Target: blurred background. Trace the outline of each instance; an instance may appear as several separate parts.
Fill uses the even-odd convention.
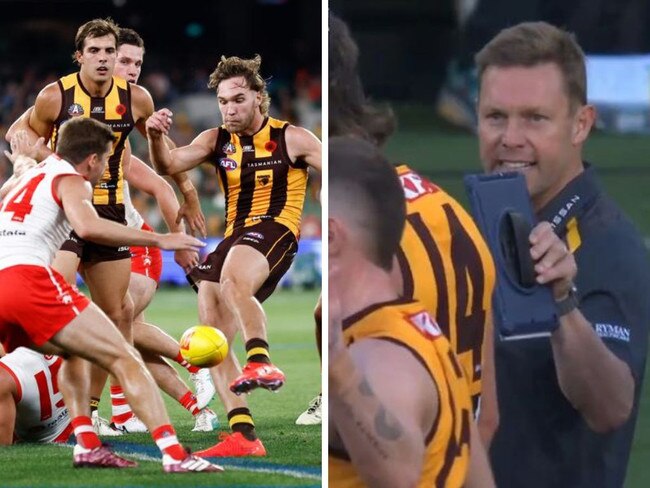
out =
[[[0,149],[8,148],[4,138],[7,128],[31,105],[41,88],[62,76],[77,71],[77,66],[71,60],[76,32],[79,26],[91,19],[111,17],[121,26],[135,29],[145,41],[145,54],[143,68],[139,83],[149,90],[157,108],[168,107],[176,114],[170,137],[180,146],[187,144],[202,131],[221,124],[215,93],[207,88],[208,78],[222,55],[248,57],[258,53],[262,56],[262,75],[267,79],[272,102],[270,115],[307,128],[321,137],[321,2],[293,0],[239,0],[235,2],[186,0],[171,7],[163,2],[124,0],[55,1],[0,1],[3,14],[0,20]],[[296,263],[297,280],[313,287],[320,283],[320,258],[321,212],[317,197],[320,181],[312,177],[303,215],[301,251]],[[190,175],[201,196],[202,207],[207,220],[212,249],[224,230],[224,198],[219,190],[214,167],[206,164],[192,171]],[[133,202],[148,223],[159,231],[165,227],[153,199],[132,189]],[[135,154],[148,161],[146,139],[134,133],[130,139]],[[163,278],[179,284],[186,282],[178,266],[166,264]],[[11,166],[0,150],[0,185],[11,175]]]
[[[597,126],[586,147],[585,158],[593,163],[611,196],[622,205],[650,243],[650,58],[650,3],[645,0],[380,0],[329,0],[330,9],[347,22],[359,46],[361,75],[367,94],[376,102],[390,102],[397,115],[398,127],[385,149],[393,163],[403,162],[425,174],[467,206],[462,177],[465,173],[480,172],[474,108],[478,88],[473,63],[473,55],[502,28],[527,20],[545,20],[573,31],[588,57],[588,97],[597,107],[599,115]],[[650,370],[646,379],[626,486],[647,488],[650,477],[650,396]]]

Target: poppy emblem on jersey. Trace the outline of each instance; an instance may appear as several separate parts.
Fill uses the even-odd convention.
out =
[[[277,143],[271,140],[270,140],[265,143],[265,150],[272,153],[277,147]]]
[[[227,171],[232,171],[236,169],[237,167],[237,162],[229,158],[221,158],[219,162],[219,165],[225,169]]]
[[[222,147],[223,152],[230,155],[235,153],[236,152],[236,148],[234,144],[232,142],[228,142]]]
[[[428,312],[423,311],[406,316],[406,319],[426,337],[433,339],[439,337],[442,333],[438,325]]]
[[[125,114],[127,110],[125,105],[123,104],[118,104],[115,109],[115,112],[120,116]]]
[[[67,111],[70,116],[80,116],[84,114],[84,110],[82,106],[80,104],[74,103],[69,106],[68,111]]]

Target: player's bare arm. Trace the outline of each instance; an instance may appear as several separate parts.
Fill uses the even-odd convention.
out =
[[[499,424],[498,399],[497,395],[494,360],[494,347],[493,318],[490,312],[486,318],[483,349],[482,356],[482,388],[480,402],[480,410],[479,417],[477,421],[478,431],[486,451],[489,451],[490,445]]]
[[[206,221],[201,209],[199,195],[187,172],[182,172],[170,176],[183,195],[184,201],[177,212],[176,222],[179,223],[185,220],[190,230],[191,234],[196,236],[198,234],[204,237],[207,237]],[[174,150],[177,146],[169,137],[165,136],[165,141],[170,150]]]
[[[608,432],[621,426],[629,417],[633,405],[635,385],[629,366],[608,349],[578,308],[560,317],[558,329],[551,335],[551,341],[559,385],[563,393],[569,401],[582,415],[589,426],[596,432]],[[536,264],[537,281],[541,284],[549,284],[557,301],[566,297],[577,273],[577,267],[574,257],[555,233],[548,222],[540,222],[530,234],[531,255]]]
[[[3,412],[0,416],[0,446],[5,445],[11,445],[13,441],[14,428],[16,419],[16,409],[14,396],[18,394],[15,383],[13,379],[4,369],[0,368],[0,412]]]
[[[178,211],[180,207],[174,191],[169,183],[153,171],[150,167],[137,157],[131,156],[129,165],[127,170],[125,165],[125,178],[131,186],[145,192],[155,198],[161,211],[161,214],[170,232],[185,232],[185,228],[182,222],[177,220]],[[175,256],[175,260],[180,266],[186,270],[198,264],[198,253],[190,251],[176,251]]]
[[[187,174],[183,171],[164,173],[170,175],[183,195],[184,199],[183,204],[179,210],[177,217],[179,223],[184,217],[192,234],[196,235],[198,233],[206,237],[207,233],[205,222],[205,218],[201,210],[198,194]],[[153,101],[151,104],[151,112],[146,112],[146,118],[136,122],[136,126],[145,137],[147,136],[146,122],[152,114],[153,110]],[[164,133],[163,139],[166,147],[171,150],[176,146],[167,135],[171,121],[171,112],[169,112],[169,124]],[[150,95],[143,89],[149,97],[150,100]],[[155,161],[153,166],[157,167]]]
[[[197,239],[182,233],[167,234],[163,235],[131,228],[99,217],[92,204],[92,188],[90,184],[78,176],[65,176],[57,179],[55,191],[61,200],[66,216],[74,230],[81,238],[108,245],[118,245],[155,246],[164,249],[183,249],[197,251],[205,245]]]
[[[289,158],[293,161],[300,159],[304,160],[310,167],[320,172],[322,171],[322,146],[320,140],[311,132],[304,128],[290,125],[286,130],[286,141]]]
[[[27,155],[35,153],[34,148],[30,143],[28,136],[25,131],[19,131],[11,138],[11,152],[5,150],[4,153],[14,168],[14,172],[10,178],[4,183],[0,189],[0,200],[2,200],[7,193],[20,183],[21,176],[28,170],[37,164],[36,160]],[[42,138],[38,138],[38,144],[42,146]]]
[[[38,156],[44,145],[44,138],[41,137],[37,138],[36,143],[32,144],[33,138],[29,133],[32,129],[16,131],[10,141],[11,153],[4,151],[6,156],[12,164],[15,176],[20,176],[26,171],[36,165]]]
[[[45,144],[45,138],[39,135],[30,125],[30,118],[35,108],[32,106],[25,111],[10,127],[5,136],[6,141],[10,142],[14,139],[16,135],[25,132],[27,135],[29,142],[34,144],[34,146],[30,148],[30,152],[25,154],[37,161],[41,161],[51,153],[50,149]],[[13,171],[16,171],[15,166]]]
[[[150,157],[153,165],[160,174],[174,174],[192,169],[208,159],[214,149],[219,128],[208,129],[197,136],[189,145],[174,149],[172,152],[166,144],[163,136],[167,135],[172,122],[172,112],[167,109],[162,109],[155,112],[146,122],[149,145]]]
[[[149,92],[143,87],[139,85],[130,84],[131,90],[131,103],[135,125],[139,132],[146,137],[146,130],[145,125],[146,121],[154,111],[154,102]]]
[[[165,179],[161,177],[145,163],[135,156],[131,155],[129,164],[124,166],[124,177],[128,182],[130,186],[146,193],[156,199],[161,211],[161,214],[170,232],[185,232],[184,224],[175,222],[179,206],[176,196],[172,187]]]
[[[479,434],[476,424],[472,421],[470,424],[470,458],[468,470],[464,485],[464,488],[494,488],[495,484],[485,448]]]
[[[329,335],[330,362],[329,367],[330,401],[330,424],[338,433],[359,474],[368,486],[405,487],[415,486],[419,478],[423,463],[426,433],[430,431],[437,414],[438,400],[437,391],[429,375],[418,361],[406,349],[389,342],[373,339],[365,339],[354,343],[348,350],[343,343],[340,321],[330,320]]]
[[[29,127],[40,137],[44,137],[47,141],[51,136],[54,124],[58,116],[62,101],[62,95],[57,83],[51,83],[41,90],[36,99],[34,107],[29,118]],[[53,152],[45,146],[41,152],[42,160]]]
[[[364,339],[355,343],[347,350],[343,349],[331,357],[329,371],[330,393],[330,421],[334,424],[353,463],[368,486],[407,487],[415,486],[420,476],[424,459],[426,433],[432,428],[437,410],[438,400],[434,384],[427,372],[406,348],[382,340]]]

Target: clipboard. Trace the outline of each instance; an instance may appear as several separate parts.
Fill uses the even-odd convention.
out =
[[[494,321],[496,330],[502,340],[510,340],[549,336],[559,325],[557,312],[550,288],[536,283],[528,236],[536,220],[533,212],[524,176],[516,172],[487,175],[483,174],[474,174],[465,176],[464,181],[473,216],[490,249],[496,265],[496,285],[493,298]]]

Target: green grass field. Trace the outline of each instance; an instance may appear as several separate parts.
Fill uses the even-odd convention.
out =
[[[463,203],[467,203],[461,175],[481,171],[478,156],[478,144],[475,136],[446,126],[435,118],[433,108],[424,106],[403,106],[396,109],[399,123],[398,131],[388,144],[386,151],[392,161],[405,162],[424,173]],[[650,198],[647,191],[650,186],[650,137],[634,135],[615,135],[596,132],[590,138],[585,150],[585,159],[594,164],[608,193],[617,201],[635,223],[650,244]],[[642,391],[639,414],[626,483],[626,488],[644,488],[650,485],[650,465],[647,461],[650,457],[650,368],[648,366]]]
[[[72,454],[70,446],[36,445],[23,445],[0,448],[0,486],[7,487],[137,486],[227,486],[234,487],[321,486],[321,426],[295,426],[295,419],[320,390],[320,374],[318,357],[315,345],[312,312],[318,296],[318,291],[279,291],[264,305],[269,317],[269,339],[274,362],[281,367],[287,376],[287,384],[276,394],[257,390],[248,397],[258,432],[268,452],[266,458],[225,458],[221,463],[227,472],[219,474],[163,475],[159,452],[148,434],[132,434],[107,440],[128,457],[141,460],[140,467],[132,470],[92,470],[71,468]],[[160,289],[147,313],[147,320],[164,328],[177,339],[187,327],[197,324],[196,295],[190,288],[177,289]],[[165,397],[167,407],[181,442],[195,450],[206,448],[216,443],[217,433],[191,433],[194,422],[190,414],[169,397]],[[216,396],[209,406],[219,415],[222,426],[227,425],[226,414]],[[110,417],[110,397],[105,393],[100,410],[103,417]],[[234,346],[240,360],[245,356],[239,338]],[[181,377],[187,379],[187,372],[181,368]]]

